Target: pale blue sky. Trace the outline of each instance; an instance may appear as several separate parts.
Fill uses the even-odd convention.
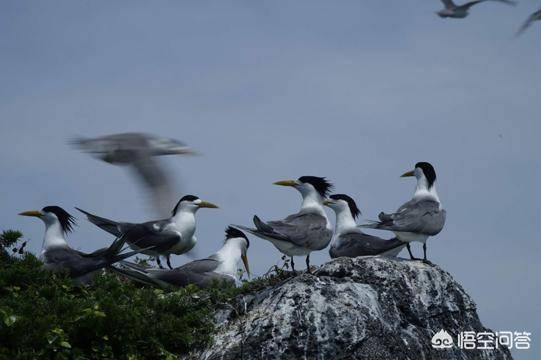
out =
[[[225,226],[230,223],[250,224],[254,212],[266,219],[278,218],[297,210],[300,196],[292,190],[271,185],[276,180],[304,175],[325,175],[336,184],[336,190],[355,197],[366,219],[374,218],[380,210],[391,211],[411,196],[415,182],[398,177],[418,161],[432,161],[439,175],[438,189],[449,219],[443,232],[428,242],[429,258],[451,273],[476,300],[483,323],[494,330],[531,331],[533,350],[516,353],[517,358],[538,358],[540,274],[537,217],[541,212],[538,183],[541,176],[539,104],[541,24],[536,24],[518,40],[511,38],[521,22],[541,5],[538,1],[524,0],[515,8],[492,2],[474,7],[470,17],[462,21],[442,20],[433,13],[442,6],[438,0],[411,1],[406,8],[403,1],[245,1],[190,2],[98,1],[7,1],[0,3],[0,164],[3,168],[0,216],[2,228],[20,228],[30,240],[30,249],[39,251],[44,227],[35,220],[16,216],[19,211],[57,204],[76,214],[73,205],[116,219],[137,221],[152,218],[138,187],[124,170],[106,165],[69,148],[66,140],[77,135],[93,136],[126,131],[142,131],[182,139],[205,155],[200,157],[166,159],[186,191],[221,205],[221,210],[203,210],[199,213],[198,254],[210,254],[220,246]],[[109,243],[111,238],[80,218],[78,229],[69,238],[74,247],[89,251]],[[262,274],[281,257],[267,241],[252,239],[249,257],[256,273]],[[314,264],[329,260],[327,250],[313,255]],[[187,260],[179,256],[176,265]],[[413,250],[421,255],[419,244]]]

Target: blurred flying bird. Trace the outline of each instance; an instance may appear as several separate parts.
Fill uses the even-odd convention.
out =
[[[352,198],[344,194],[335,194],[324,200],[324,204],[334,210],[336,217],[335,229],[329,252],[331,258],[344,257],[351,257],[375,255],[390,256],[396,256],[408,244],[395,238],[387,240],[374,236],[363,233],[358,227],[355,220],[360,215],[360,211]]]
[[[250,275],[249,266],[247,256],[247,250],[249,247],[249,241],[244,233],[234,228],[230,227],[226,229],[226,235],[224,244],[221,249],[207,258],[190,262],[172,270],[144,268],[138,265],[128,262],[119,263],[115,270],[133,280],[141,282],[145,284],[163,287],[172,286],[184,287],[190,284],[194,284],[200,287],[207,287],[217,282],[223,281],[235,284],[239,284],[238,273],[238,264],[242,260],[249,277]]]
[[[291,257],[292,270],[294,271],[294,265],[293,256],[306,256],[307,271],[310,271],[309,258],[311,252],[324,249],[330,242],[332,235],[332,228],[323,206],[323,200],[327,195],[332,186],[324,177],[303,176],[296,180],[286,180],[275,182],[276,185],[293,187],[301,193],[302,199],[302,204],[299,212],[288,216],[283,220],[264,222],[256,215],[253,219],[255,228],[250,228],[238,225],[235,226],[263,239],[270,241],[280,252]]]
[[[68,271],[70,276],[80,283],[86,283],[91,280],[92,276],[95,271],[109,266],[114,263],[125,259],[140,252],[138,251],[133,251],[125,253],[121,253],[125,240],[121,237],[115,240],[110,247],[101,249],[91,253],[85,253],[72,249],[68,244],[65,238],[66,234],[72,231],[72,228],[75,223],[74,218],[62,208],[57,206],[48,206],[39,211],[26,211],[19,214],[25,216],[37,217],[45,223],[46,228],[40,257],[44,263],[45,268],[53,270],[63,269]]]
[[[141,252],[153,256],[155,256],[158,264],[161,267],[159,256],[165,256],[167,260],[167,265],[172,268],[170,261],[170,254],[183,254],[191,250],[195,245],[197,241],[195,234],[196,228],[196,223],[195,214],[199,208],[216,208],[219,207],[209,202],[203,201],[198,197],[193,195],[186,195],[180,199],[172,211],[170,217],[166,219],[139,223],[118,222],[94,215],[78,208],[77,209],[86,215],[89,221],[104,230],[118,237],[122,236],[132,249],[145,249],[150,247],[152,248]]]
[[[436,173],[432,165],[427,162],[420,162],[415,165],[415,169],[404,173],[401,177],[416,177],[417,183],[413,198],[399,207],[395,213],[388,214],[381,212],[379,215],[379,221],[374,221],[361,227],[386,230],[394,232],[397,238],[402,241],[408,243],[407,248],[410,255],[411,259],[416,259],[412,254],[409,242],[414,241],[418,241],[423,243],[424,260],[427,260],[426,255],[426,241],[429,236],[433,236],[437,234],[442,230],[445,223],[446,212],[442,207],[436,189]]]
[[[160,216],[167,216],[172,203],[172,199],[179,193],[169,178],[169,173],[162,163],[155,157],[166,155],[177,155],[194,154],[193,150],[183,143],[177,140],[159,137],[143,133],[122,133],[93,138],[80,138],[72,140],[72,144],[96,158],[111,164],[128,166],[149,192],[154,206]]]
[[[533,22],[541,20],[541,9],[540,9],[533,13],[532,13],[522,25],[517,32],[516,35],[517,36],[521,35]]]
[[[479,0],[471,1],[461,5],[457,5],[451,0],[441,0],[445,8],[435,13],[442,18],[454,18],[459,19],[467,17],[469,13],[470,8],[475,5],[487,1],[495,1],[503,3],[510,5],[516,5],[516,1],[506,0]]]

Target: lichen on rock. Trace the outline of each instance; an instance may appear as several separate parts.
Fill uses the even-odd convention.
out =
[[[465,350],[457,347],[438,349],[432,347],[431,340],[435,333],[445,330],[456,340],[459,333],[465,331],[489,331],[481,323],[476,311],[476,305],[462,287],[446,272],[437,266],[417,261],[376,257],[338,258],[323,265],[313,274],[304,273],[250,294],[239,296],[236,300],[235,310],[225,309],[218,312],[219,327],[211,346],[193,357],[210,359],[511,359],[510,351],[504,347],[494,350]]]

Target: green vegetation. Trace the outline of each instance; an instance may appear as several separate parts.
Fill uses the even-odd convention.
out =
[[[215,330],[214,313],[217,308],[233,309],[238,316],[243,310],[237,309],[235,298],[240,294],[250,293],[290,278],[290,272],[275,267],[269,274],[247,283],[241,289],[219,284],[211,289],[201,290],[194,286],[181,289],[164,290],[141,286],[109,272],[98,275],[91,286],[75,286],[67,274],[50,272],[42,269],[41,263],[33,254],[26,252],[21,232],[16,231],[4,231],[0,236],[0,359],[156,359],[175,359],[203,347],[209,343]]]

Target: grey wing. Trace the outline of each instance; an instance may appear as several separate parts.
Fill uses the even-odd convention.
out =
[[[171,202],[175,195],[174,187],[168,175],[167,170],[157,157],[152,157],[148,152],[141,156],[140,156],[132,162],[131,168],[135,173],[140,182],[141,182],[148,191],[154,207],[160,215],[165,216],[169,213],[172,206]]]
[[[153,247],[153,251],[160,252],[165,252],[182,240],[181,236],[178,233],[170,231],[164,229],[164,221],[158,221],[154,222],[150,222],[141,224],[134,224],[124,233],[124,237],[127,243],[139,249]]]
[[[287,216],[284,220],[276,221],[271,221],[266,224],[273,229],[274,232],[282,235],[286,240],[291,242],[298,246],[306,247],[311,242],[311,247],[318,248],[313,245],[320,244],[319,248],[325,248],[333,234],[327,227],[327,221],[323,216],[311,213],[301,213],[303,212]]]
[[[424,200],[418,201],[414,200],[410,200],[399,208],[396,213],[390,214],[380,214],[380,221],[376,227],[382,229],[404,232],[411,232],[429,235],[436,235],[441,231],[444,225],[446,216],[446,211],[439,208],[440,206],[438,202],[430,200]]]
[[[190,272],[202,273],[211,272],[217,269],[220,264],[220,261],[210,258],[205,259],[197,260],[185,264],[177,268],[179,270],[192,271]]]
[[[516,36],[518,36],[524,32],[534,21],[541,20],[541,10],[538,10],[529,16],[526,21],[522,24],[518,31],[517,30]]]
[[[444,5],[445,8],[448,9],[452,9],[456,7],[456,6],[453,2],[452,0],[441,0]]]
[[[156,274],[155,277],[160,280],[176,286],[186,286],[190,284],[194,284],[200,287],[206,287],[212,285],[213,283],[225,280],[229,282],[234,282],[234,278],[214,272],[220,263],[219,261],[211,258],[193,261],[170,271],[162,271]]]
[[[334,248],[331,254],[332,258],[342,256],[351,257],[377,255],[384,253],[394,248],[405,245],[404,243],[395,238],[388,240],[383,239],[379,237],[357,232],[353,232],[340,235],[340,246]]]
[[[84,257],[77,251],[70,248],[49,249],[44,255],[46,267],[52,269],[66,269],[71,277],[78,277],[107,266],[108,262],[102,257]]]

